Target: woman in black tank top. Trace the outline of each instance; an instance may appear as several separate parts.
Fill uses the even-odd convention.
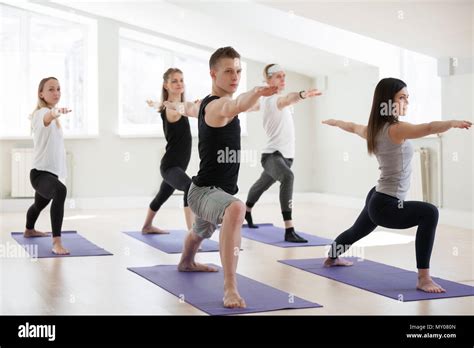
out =
[[[174,191],[176,189],[184,192],[184,211],[188,230],[191,229],[194,218],[193,214],[188,206],[187,199],[187,195],[191,182],[191,178],[185,172],[190,161],[192,140],[189,123],[188,119],[178,112],[164,107],[163,102],[184,102],[184,85],[182,71],[176,68],[170,68],[163,74],[162,101],[159,105],[159,110],[163,123],[163,130],[167,142],[166,151],[161,160],[160,171],[163,179],[158,193],[149,206],[145,222],[142,229],[142,233],[147,234],[157,234],[166,232],[152,225],[152,221],[163,203],[167,201]],[[147,101],[149,106],[157,107],[157,103]]]

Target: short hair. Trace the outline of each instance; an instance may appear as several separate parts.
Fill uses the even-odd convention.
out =
[[[271,77],[268,72],[268,71],[271,67],[277,65],[274,63],[270,64],[269,64],[265,66],[264,71],[264,77],[265,79],[269,79]]]
[[[239,58],[240,60],[240,54],[233,48],[229,46],[225,47],[222,47],[217,49],[211,56],[209,61],[209,65],[210,69],[213,69],[216,65],[220,59],[226,58],[230,58],[232,59]]]

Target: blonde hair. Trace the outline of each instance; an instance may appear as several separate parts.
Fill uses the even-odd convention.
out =
[[[38,97],[37,102],[37,104],[30,116],[30,120],[33,121],[33,117],[35,112],[42,108],[46,107],[49,108],[48,104],[46,102],[43,98],[40,97],[40,94],[43,90],[45,85],[48,81],[53,79],[57,81],[58,81],[58,79],[54,77],[46,77],[48,78],[43,78],[40,82],[38,86],[37,97]],[[59,119],[56,118],[55,121],[58,128],[61,128],[61,123],[60,125]]]
[[[172,74],[177,73],[183,74],[181,70],[177,68],[170,68],[166,70],[166,71],[163,75],[163,81],[161,97],[161,105],[162,105],[159,110],[160,112],[164,109],[163,102],[168,100],[169,95],[168,91],[164,88],[164,83],[166,83],[171,76]],[[181,96],[181,102],[184,102],[184,93],[182,93]]]

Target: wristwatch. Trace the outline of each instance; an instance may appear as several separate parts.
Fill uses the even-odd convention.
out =
[[[301,99],[305,99],[305,96],[304,98],[303,93],[305,93],[305,91],[303,90],[299,92],[299,96]]]

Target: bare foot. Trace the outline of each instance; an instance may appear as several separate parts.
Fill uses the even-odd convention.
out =
[[[178,270],[181,272],[217,272],[218,270],[217,268],[195,262],[189,263],[180,262],[178,266]]]
[[[430,293],[441,293],[446,292],[446,290],[432,280],[431,277],[427,277],[429,278],[418,278],[418,280],[416,288],[419,290]]]
[[[36,237],[45,237],[49,235],[47,233],[38,231],[34,229],[25,229],[24,236],[25,238]]]
[[[224,296],[223,301],[224,307],[229,308],[245,308],[246,304],[243,298],[242,299],[236,289],[230,289],[224,291]]]
[[[169,234],[169,232],[165,231],[153,226],[144,226],[142,229],[142,234]]]
[[[333,259],[328,257],[324,262],[324,267],[343,266],[352,266],[353,264],[353,262],[340,258]]]
[[[68,255],[69,253],[69,251],[65,248],[62,246],[61,242],[56,242],[52,244],[54,245],[53,246],[52,251],[54,254],[61,255]]]

